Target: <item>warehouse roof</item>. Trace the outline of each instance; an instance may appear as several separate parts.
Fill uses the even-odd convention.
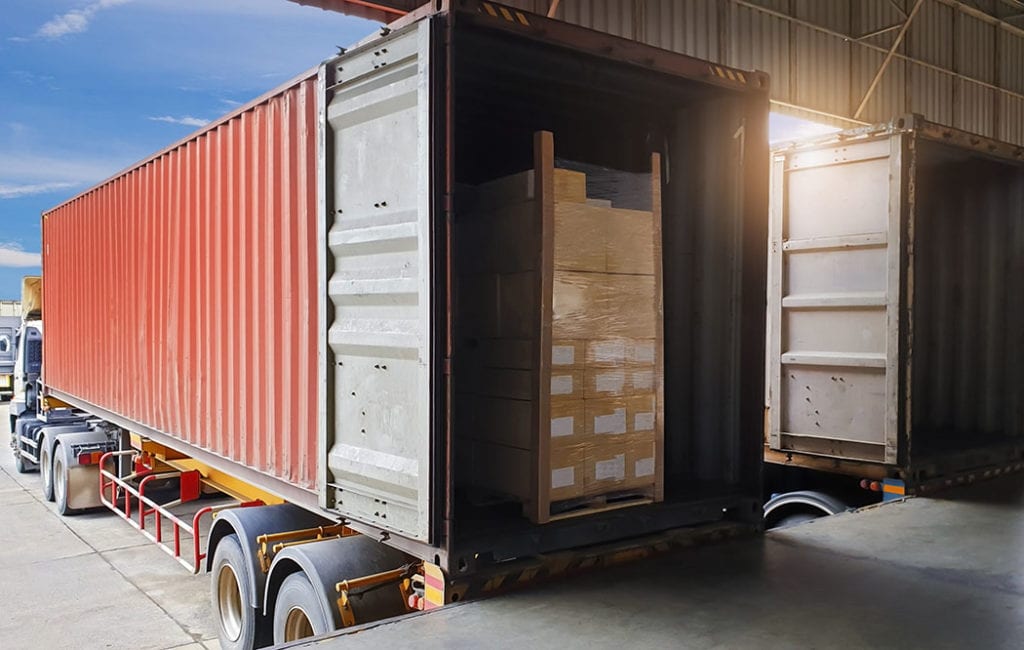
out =
[[[326,10],[340,12],[379,22],[390,22],[413,10],[425,2],[422,0],[289,0],[301,5],[317,7]]]

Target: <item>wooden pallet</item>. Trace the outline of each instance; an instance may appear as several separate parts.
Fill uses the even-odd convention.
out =
[[[656,487],[653,485],[647,488],[634,490],[627,490],[598,495],[588,496],[554,502],[550,504],[550,521],[586,515],[628,507],[647,504],[655,502]]]

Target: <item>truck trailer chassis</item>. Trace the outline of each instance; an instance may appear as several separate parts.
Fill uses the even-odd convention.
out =
[[[92,501],[72,501],[65,513],[96,505],[112,509],[190,571],[211,573],[211,602],[224,648],[249,648],[296,639],[648,556],[698,542],[758,531],[761,526],[759,423],[763,351],[764,237],[766,233],[768,79],[762,73],[734,70],[483,1],[440,2],[400,21],[330,62],[44,215],[45,271],[53,281],[45,302],[51,340],[35,419],[45,421],[64,409],[85,430],[14,441],[18,451],[41,465],[45,485],[89,484]],[[473,148],[503,120],[468,109],[496,98],[491,84],[509,74],[525,76],[500,90],[520,102],[544,81],[537,120],[570,111],[561,101],[572,90],[614,116],[639,103],[652,121],[618,123],[614,157],[629,160],[627,142],[673,149],[675,181],[665,179],[666,243],[694,249],[667,271],[670,311],[680,331],[665,365],[676,411],[668,420],[665,501],[598,512],[540,525],[498,511],[482,524],[457,509],[452,383],[454,324],[452,224],[459,182],[479,183],[514,170],[457,166],[455,151],[496,164],[496,156]],[[200,258],[203,243],[244,251],[222,227],[257,236],[240,221],[205,220],[206,237],[183,221],[128,219],[148,231],[124,230],[116,220],[88,219],[93,228],[107,228],[111,255],[90,254],[90,270],[129,280],[116,308],[119,325],[139,332],[112,342],[124,365],[113,372],[72,355],[72,336],[102,320],[98,338],[113,329],[106,309],[77,313],[59,292],[102,290],[81,277],[77,229],[100,202],[116,196],[119,208],[95,213],[124,217],[129,210],[160,211],[155,186],[201,176],[207,190],[224,179],[208,171],[234,148],[260,158],[251,171],[286,169],[295,194],[276,226],[308,207],[316,222],[297,220],[290,260],[317,260],[289,278],[302,293],[292,311],[259,312],[259,329],[228,330],[264,302],[255,291],[273,270],[250,275],[244,253],[239,267]],[[377,409],[371,380],[366,391],[335,391],[327,302],[352,298],[367,323],[401,321],[357,306],[405,306],[413,283],[421,306],[414,334],[359,329],[375,360],[346,372],[404,382],[410,399],[424,410],[399,423],[367,419],[381,434],[361,447],[350,421],[338,426],[335,410]],[[209,311],[189,301],[165,314],[160,311],[197,275],[162,283],[152,260],[180,255],[205,264],[204,286],[215,286]],[[240,340],[274,332],[279,320],[288,320],[282,331],[317,343],[295,353],[296,370],[285,353],[255,366],[236,365]],[[342,284],[359,294],[331,294],[327,271],[358,256],[356,249],[396,276]],[[329,467],[332,445],[375,459],[409,461],[420,469],[391,479],[369,461],[348,472]],[[272,396],[284,425],[256,416],[247,422],[230,398],[258,399],[258,390]],[[334,147],[361,119],[378,119],[357,145],[382,156],[362,166],[358,155]],[[347,164],[358,175],[386,166],[375,182],[348,188],[352,205],[335,204],[334,192]],[[295,151],[280,152],[240,136],[248,128],[276,129]],[[327,236],[343,209],[359,233]],[[609,153],[590,136],[573,145],[597,159]],[[246,306],[226,303],[244,274]],[[71,436],[90,436],[93,445],[69,456]],[[579,120],[576,112],[565,131],[613,127]],[[185,321],[191,328],[170,344],[162,337]],[[257,462],[236,452],[248,443],[265,455]],[[369,443],[393,438],[406,447],[375,449]],[[421,256],[399,264],[412,238]],[[708,207],[698,216],[685,208],[696,196]],[[206,381],[211,395],[185,405]],[[689,310],[701,311],[704,330],[689,322]],[[168,244],[144,255],[139,245],[156,241]],[[201,339],[196,355],[173,355]],[[454,91],[461,86],[477,99],[469,103]],[[195,378],[197,356],[209,365]],[[512,101],[497,107],[521,115]],[[279,177],[256,180],[276,188]],[[281,455],[285,446],[308,454]],[[225,178],[248,177],[237,168]]]

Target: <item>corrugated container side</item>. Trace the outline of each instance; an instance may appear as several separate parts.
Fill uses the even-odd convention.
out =
[[[316,76],[296,81],[43,215],[46,332],[45,381],[48,387],[272,477],[312,491],[317,476],[316,379]]]
[[[949,150],[926,144],[917,148],[919,175],[914,233],[913,376],[912,380],[913,450],[927,454],[1024,436],[1024,371],[1024,351],[1019,333],[1024,317],[1019,297],[1024,288],[1024,215],[1021,211],[1024,174],[1018,166],[965,157],[951,164]]]

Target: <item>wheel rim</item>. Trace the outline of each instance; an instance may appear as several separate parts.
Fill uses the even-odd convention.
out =
[[[66,504],[65,495],[65,479],[62,461],[56,460],[54,466],[54,474],[53,476],[55,496],[58,504]]]
[[[217,577],[218,608],[221,628],[226,638],[232,641],[236,641],[240,638],[242,629],[242,601],[240,589],[237,577],[234,571],[230,566],[225,564],[220,570]]]
[[[220,628],[228,639],[237,642],[242,635],[242,591],[239,587],[239,579],[232,568],[225,564],[217,575],[217,608],[220,613]]]
[[[301,607],[295,606],[290,609],[286,617],[284,629],[284,641],[289,642],[294,641],[314,636],[312,625],[306,613]]]
[[[41,463],[40,468],[41,472],[41,476],[44,486],[49,483],[50,477],[50,465],[48,456],[44,451],[41,457]]]

